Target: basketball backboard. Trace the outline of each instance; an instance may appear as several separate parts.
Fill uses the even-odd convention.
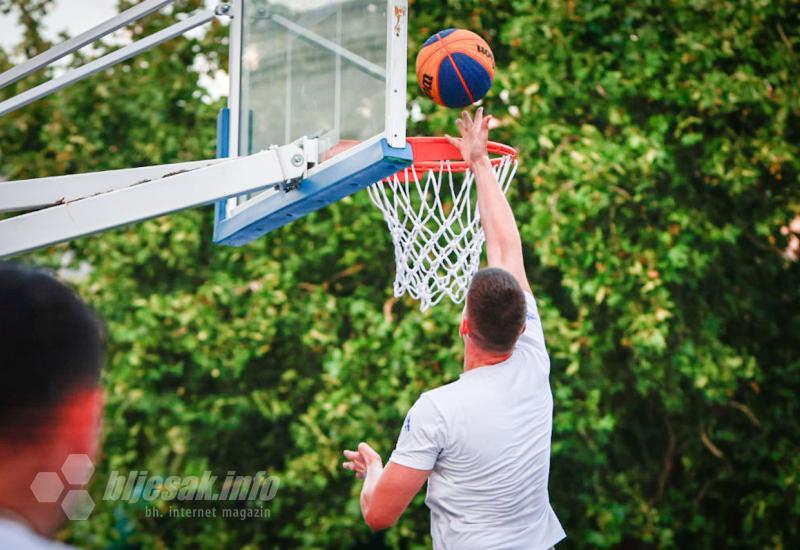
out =
[[[231,89],[228,112],[222,115],[219,130],[220,156],[247,156],[275,146],[302,142],[309,168],[302,180],[253,194],[239,196],[217,203],[215,243],[240,245],[390,175],[411,163],[411,151],[405,140],[406,108],[406,64],[407,0],[237,0],[232,3],[230,58]]]
[[[23,212],[0,220],[0,258],[204,204],[215,203],[215,243],[240,245],[391,175],[412,164],[412,148],[405,140],[407,0],[234,0],[189,15],[169,26],[54,77],[0,102],[0,117],[219,18],[230,19],[230,105],[219,114],[217,158],[170,164],[0,182],[0,212]],[[0,86],[8,85],[115,31],[145,17],[178,0],[144,0],[112,18],[0,74]]]

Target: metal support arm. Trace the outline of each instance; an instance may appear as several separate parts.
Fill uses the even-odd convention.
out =
[[[211,203],[228,197],[258,190],[267,187],[282,186],[288,181],[295,181],[304,176],[306,168],[306,157],[301,145],[293,143],[245,157],[215,161],[199,161],[214,163],[198,168],[190,168],[184,171],[119,189],[0,221],[0,257],[10,256],[45,246],[170,213]],[[88,180],[92,174],[81,175]],[[114,172],[105,172],[106,177]],[[124,174],[131,170],[120,170]]]
[[[197,13],[185,20],[164,29],[59,76],[31,89],[27,90],[0,103],[0,117],[76,82],[137,55],[173,38],[179,36],[196,27],[206,24],[217,16],[215,12],[210,10]]]
[[[176,0],[146,0],[84,32],[53,47],[5,72],[0,75],[0,88],[7,86],[42,68],[123,27],[146,16],[175,1]]]
[[[210,159],[197,161],[124,169],[21,180],[0,182],[0,212],[10,212],[35,209],[62,204],[165,177],[169,175],[210,165],[220,162],[225,159]]]

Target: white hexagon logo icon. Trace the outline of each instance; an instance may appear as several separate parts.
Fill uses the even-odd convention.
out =
[[[43,503],[52,503],[56,502],[64,490],[64,486],[56,472],[40,472],[35,477],[30,486],[31,490],[38,502]]]
[[[88,455],[84,454],[70,454],[66,459],[61,469],[65,478],[70,485],[78,485],[82,486],[88,483],[94,471],[94,464]]]
[[[88,491],[84,490],[69,490],[65,496],[61,504],[63,510],[69,520],[87,520],[93,510],[95,505]]]

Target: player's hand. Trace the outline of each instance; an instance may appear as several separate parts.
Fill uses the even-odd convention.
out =
[[[464,160],[471,167],[477,162],[483,160],[488,160],[487,146],[488,142],[489,124],[491,120],[491,115],[484,116],[483,111],[483,107],[479,107],[476,112],[474,120],[467,111],[463,111],[460,119],[456,121],[461,137],[462,138],[455,138],[448,135],[446,137],[451,144],[459,149]]]
[[[358,445],[358,451],[344,450],[343,453],[347,461],[343,463],[343,468],[355,472],[356,478],[363,479],[369,474],[376,471],[381,471],[383,467],[380,455],[366,443],[363,442]]]

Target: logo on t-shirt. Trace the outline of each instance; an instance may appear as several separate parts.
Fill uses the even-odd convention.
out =
[[[404,427],[406,431],[410,431],[411,427],[411,420],[410,415],[407,415],[406,419],[404,423]]]

